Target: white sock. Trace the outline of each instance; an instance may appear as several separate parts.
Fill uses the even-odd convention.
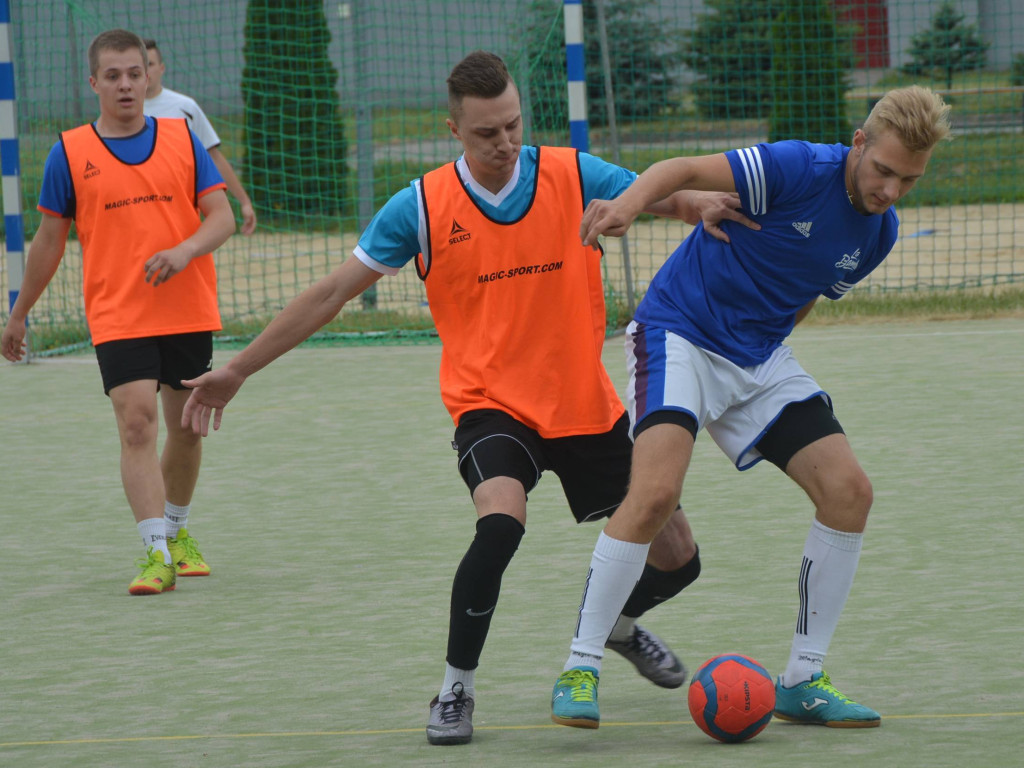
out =
[[[815,520],[807,537],[798,584],[800,603],[796,630],[794,634],[789,661],[783,676],[783,686],[790,687],[811,679],[812,675],[822,671],[823,662],[853,582],[860,556],[863,534],[837,531],[829,528]]]
[[[167,547],[166,538],[165,526],[163,518],[150,518],[137,523],[137,528],[144,544],[147,548],[151,547],[156,551],[161,551],[164,555],[164,560],[165,564],[171,563],[171,557]]]
[[[605,643],[617,621],[626,602],[640,579],[649,550],[650,545],[623,541],[612,538],[602,532],[595,547],[579,612],[579,618],[571,645],[571,652],[563,670],[584,666],[593,667],[600,673]]]
[[[444,681],[439,696],[439,700],[444,701],[450,701],[455,699],[452,689],[457,683],[461,683],[465,694],[471,697],[475,697],[475,690],[474,686],[475,670],[464,670],[456,668],[449,664],[446,664],[446,671]]]
[[[176,538],[180,529],[187,526],[188,519],[190,508],[190,504],[182,506],[177,506],[165,500],[164,521],[166,528],[166,534],[169,539]]]

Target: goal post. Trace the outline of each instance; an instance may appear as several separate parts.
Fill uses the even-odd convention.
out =
[[[12,36],[9,0],[0,0],[0,165],[2,169],[2,181],[7,275],[8,311],[12,309],[19,293],[24,273],[24,229],[22,209],[21,179],[14,69],[12,54]]]

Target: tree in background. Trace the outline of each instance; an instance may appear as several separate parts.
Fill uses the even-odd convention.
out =
[[[1013,59],[1011,67],[1011,85],[1016,86],[1024,86],[1024,53],[1017,53]]]
[[[712,119],[765,117],[770,111],[772,94],[771,83],[772,54],[771,23],[777,12],[772,3],[743,0],[707,0],[706,4],[711,11],[699,15],[693,29],[685,33],[682,60],[700,78],[692,84],[692,91],[698,113],[706,118]]]
[[[675,70],[680,60],[677,31],[666,27],[662,21],[650,18],[650,0],[603,0],[611,70],[617,118],[629,120],[657,116],[674,104]],[[531,0],[528,10],[525,52],[528,59],[528,80],[531,115],[535,128],[565,130],[568,126],[564,18],[561,0]],[[584,53],[587,88],[588,122],[592,125],[606,125],[607,117],[596,6],[594,2],[583,2]]]
[[[1012,60],[1011,73],[1011,85],[1016,86],[1024,86],[1024,53],[1017,53]],[[1022,103],[1022,114],[1024,114],[1024,103]]]
[[[912,75],[944,76],[947,89],[951,88],[953,74],[983,68],[986,62],[986,52],[990,44],[982,40],[976,24],[964,24],[965,15],[957,11],[952,0],[946,0],[937,10],[931,19],[931,27],[912,37],[909,52],[912,60],[902,67],[905,72]]]
[[[772,101],[769,134],[770,140],[797,139],[826,143],[849,142],[852,130],[846,115],[846,91],[850,88],[848,71],[853,64],[852,28],[838,26],[831,0],[776,0],[774,4],[779,11],[772,22],[773,52],[771,78]]]
[[[336,85],[338,74],[327,53],[330,36],[321,0],[291,0],[285,4],[274,0],[249,0],[244,31],[242,90],[245,109],[244,128],[246,178],[262,192],[253,196],[259,203],[259,217],[269,220],[311,215],[337,216],[345,208],[347,167],[346,154],[347,149]]]

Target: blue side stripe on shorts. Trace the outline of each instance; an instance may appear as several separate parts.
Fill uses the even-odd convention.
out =
[[[648,406],[653,404],[655,408],[663,404],[665,385],[665,370],[666,366],[665,331],[660,329],[653,329],[640,325],[634,335],[636,363],[635,395],[636,399],[636,414],[637,424],[648,412]]]

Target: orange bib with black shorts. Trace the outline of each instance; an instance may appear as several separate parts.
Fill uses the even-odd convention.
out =
[[[94,345],[116,340],[218,330],[221,326],[217,305],[216,276],[212,254],[195,257],[186,268],[156,288],[146,282],[144,264],[157,252],[174,247],[196,232],[200,224],[197,202],[195,158],[190,132],[184,119],[156,119],[153,150],[143,162],[134,165],[123,162],[108,149],[91,124],[63,132],[60,136],[67,156],[76,199],[74,218],[83,253],[83,284],[87,320]]]
[[[454,162],[426,174],[421,181],[422,202],[428,227],[429,253],[419,255],[416,264],[443,347],[440,374],[441,396],[456,425],[467,411],[492,408],[508,413],[546,438],[605,433],[625,411],[601,361],[606,321],[599,249],[583,246],[578,232],[584,203],[576,150],[545,147],[538,149],[536,185],[531,203],[520,220],[504,224],[485,216],[464,187]]]

